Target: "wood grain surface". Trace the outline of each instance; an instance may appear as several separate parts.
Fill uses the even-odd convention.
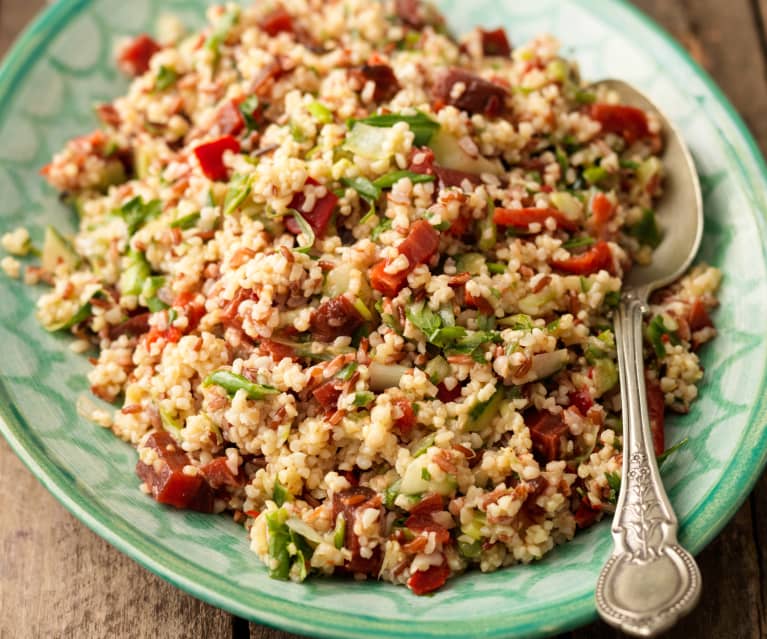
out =
[[[35,637],[90,639],[100,637],[126,637],[232,639],[291,639],[292,635],[241,620],[189,596],[134,563],[78,522],[34,479],[0,437],[0,639]],[[767,0],[633,0],[635,4],[664,26],[706,67],[744,117],[764,152],[767,144]],[[699,556],[704,582],[704,594],[698,610],[665,636],[689,639],[756,639],[767,636],[765,597],[767,590],[767,479],[766,475],[722,533]],[[0,56],[43,4],[42,0],[0,0]],[[614,639],[624,635],[599,622],[563,635],[558,639]]]

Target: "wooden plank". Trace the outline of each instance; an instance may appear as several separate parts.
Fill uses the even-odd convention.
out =
[[[41,0],[30,0],[26,2],[22,2],[18,0],[0,0],[0,55],[1,57],[21,30],[22,30],[45,3]]]
[[[231,616],[184,593],[147,571],[112,547],[77,521],[40,485],[13,454],[4,440],[0,437],[0,502],[3,506],[0,529],[0,637],[78,637],[84,639],[100,637],[175,637],[227,639],[233,636]]]
[[[763,115],[767,106],[767,67],[758,6],[767,7],[767,0],[733,0],[726,2],[715,0],[682,0],[675,2],[664,0],[632,0],[635,4],[659,22],[676,37],[701,61],[741,114],[761,145],[762,151],[767,151],[767,120]]]

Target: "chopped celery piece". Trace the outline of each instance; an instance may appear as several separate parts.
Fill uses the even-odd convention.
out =
[[[503,399],[503,391],[497,390],[490,399],[485,402],[476,404],[470,411],[469,415],[470,419],[466,424],[466,430],[470,432],[479,432],[490,426],[493,420],[499,414]]]
[[[46,226],[42,252],[42,266],[46,271],[53,272],[60,266],[65,266],[66,270],[70,272],[76,270],[81,261],[80,257],[76,252],[71,243],[52,226]]]
[[[118,287],[122,295],[139,295],[142,291],[146,279],[150,277],[151,273],[151,268],[143,253],[132,249],[127,254],[127,264],[120,276]]]
[[[459,256],[456,260],[456,269],[458,273],[467,272],[473,275],[480,275],[485,264],[485,257],[480,253],[467,253]]]
[[[430,380],[434,384],[440,384],[446,377],[450,376],[452,371],[450,365],[444,357],[440,356],[436,356],[429,361],[425,367],[425,371]]]

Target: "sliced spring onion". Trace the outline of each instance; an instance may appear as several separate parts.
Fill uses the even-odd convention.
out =
[[[381,190],[392,187],[395,184],[400,180],[407,178],[414,184],[432,182],[436,179],[433,175],[417,173],[405,170],[395,171],[382,176],[373,181],[373,185]]]
[[[278,506],[282,506],[286,502],[292,501],[292,496],[288,490],[276,479],[274,483],[273,492],[272,496],[273,500]]]
[[[562,243],[562,247],[568,250],[590,246],[595,243],[595,239],[587,236],[583,236],[585,237],[573,238]]]
[[[328,124],[333,122],[333,115],[329,108],[317,100],[308,105],[307,109],[314,119],[323,124]]]
[[[177,219],[170,223],[170,228],[178,228],[182,230],[187,230],[194,227],[200,219],[200,212],[195,212]]]
[[[272,387],[251,382],[246,378],[231,371],[223,370],[219,370],[207,376],[203,382],[203,386],[217,385],[224,389],[230,397],[234,396],[238,390],[244,390],[249,398],[255,400],[260,400],[272,395],[279,394],[278,390]]]
[[[381,194],[381,189],[368,179],[364,177],[355,177],[351,178],[341,178],[340,182],[345,187],[354,189],[360,196],[370,202],[377,201]]]
[[[355,298],[353,305],[357,311],[364,320],[369,321],[373,319],[373,315],[372,314],[362,299],[358,298]]]
[[[345,381],[349,381],[358,367],[358,363],[354,361],[347,364],[336,374],[336,378]]]
[[[360,123],[375,127],[384,128],[389,128],[400,122],[406,122],[415,136],[413,144],[416,146],[424,146],[428,144],[434,134],[439,130],[441,125],[422,112],[418,111],[415,114],[410,115],[400,114],[387,114],[371,116],[363,119],[351,121],[349,127],[353,127],[356,123]]]
[[[230,215],[240,206],[251,191],[251,181],[250,177],[245,175],[235,174],[230,180],[224,201],[223,208],[224,215]]]
[[[301,230],[301,232],[305,238],[305,243],[300,245],[300,248],[294,250],[298,252],[308,254],[316,241],[316,237],[313,229],[302,215],[296,210],[292,208],[292,213],[295,220]]]
[[[361,391],[354,394],[353,404],[355,407],[362,408],[366,407],[372,403],[375,399],[374,393],[367,391]]]
[[[602,167],[598,166],[593,166],[588,168],[583,171],[583,177],[589,184],[594,185],[598,184],[608,176],[607,170]]]

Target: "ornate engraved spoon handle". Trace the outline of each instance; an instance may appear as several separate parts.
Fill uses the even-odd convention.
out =
[[[653,449],[645,390],[642,344],[642,320],[648,290],[639,289],[625,295],[616,313],[615,326],[622,400],[623,428],[623,472],[621,489],[612,526],[615,549],[601,572],[596,589],[596,600],[599,613],[609,623],[628,633],[639,636],[652,636],[668,628],[695,606],[700,595],[701,577],[694,559],[677,541],[678,522],[662,485]]]

